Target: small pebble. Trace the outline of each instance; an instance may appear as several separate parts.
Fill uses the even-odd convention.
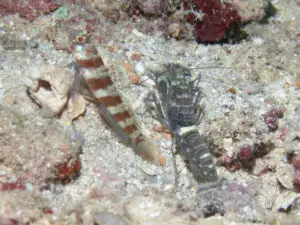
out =
[[[164,187],[164,191],[169,192],[170,190],[170,192],[174,190],[174,185],[172,184],[168,184]]]
[[[258,37],[255,38],[254,37],[252,41],[254,45],[256,45],[261,46],[264,42],[264,40]]]
[[[143,63],[143,62],[140,61],[136,63],[135,68],[135,72],[139,75],[143,75],[145,71],[145,67]]]
[[[133,29],[132,32],[135,36],[140,37],[145,37],[145,35],[141,32],[136,29]]]
[[[176,23],[171,23],[173,24],[169,24],[168,29],[168,34],[172,37],[177,38],[179,37],[182,30],[180,24]]]
[[[33,185],[29,183],[26,183],[25,185],[26,191],[31,192],[33,189]]]
[[[108,212],[97,212],[94,217],[95,224],[100,225],[128,225],[128,224],[121,216]]]
[[[223,141],[223,147],[226,151],[228,156],[230,156],[230,158],[233,154],[234,149],[232,145],[233,145],[233,140],[230,138],[224,138]]]

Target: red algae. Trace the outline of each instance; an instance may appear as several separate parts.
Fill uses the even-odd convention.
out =
[[[80,161],[79,160],[75,160],[75,162],[73,163],[68,162],[61,164],[56,167],[58,170],[56,174],[56,178],[61,180],[65,180],[76,174],[80,169],[81,167]]]
[[[187,21],[194,25],[194,33],[197,39],[201,41],[213,42],[221,40],[225,38],[225,33],[230,29],[232,25],[241,21],[241,19],[236,9],[231,4],[227,3],[223,3],[219,0],[184,0],[184,9],[189,12],[186,17]],[[202,19],[198,18],[198,14],[203,14]]]

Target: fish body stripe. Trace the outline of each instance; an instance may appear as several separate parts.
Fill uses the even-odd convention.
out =
[[[136,126],[134,120],[123,104],[122,100],[115,88],[111,79],[108,75],[108,69],[104,68],[98,68],[88,73],[86,77],[90,77],[92,78],[86,79],[89,87],[92,92],[99,102],[102,103],[107,110],[110,114],[113,119],[124,131],[124,132],[130,136],[136,145],[144,140],[143,136]],[[98,78],[93,74],[98,73]]]
[[[115,121],[119,122],[120,121],[124,121],[126,119],[131,118],[131,117],[128,111],[123,111],[125,112],[120,112],[112,115],[112,117],[113,117]]]
[[[130,135],[131,134],[138,129],[137,128],[134,124],[130,124],[132,125],[129,125],[123,128],[126,133]]]
[[[86,81],[88,85],[92,92],[94,92],[100,89],[105,89],[109,86],[113,84],[113,83],[110,77],[98,77],[100,78],[95,78],[87,79]]]
[[[97,68],[105,64],[103,62],[101,58],[102,57],[96,57],[91,59],[85,60],[77,60],[77,64],[79,67],[88,68]]]
[[[99,102],[103,104],[105,107],[114,106],[122,103],[122,100],[120,96],[119,95],[117,96],[108,96],[97,98]]]

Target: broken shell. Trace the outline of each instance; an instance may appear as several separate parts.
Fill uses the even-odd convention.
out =
[[[294,173],[292,165],[283,162],[279,162],[277,166],[276,167],[276,173],[278,181],[280,182],[282,186],[288,189],[293,189],[293,175]]]
[[[43,107],[46,107],[56,114],[59,114],[63,109],[67,103],[68,99],[69,92],[72,84],[73,75],[70,71],[63,67],[56,66],[50,65],[41,65],[34,67],[30,75],[32,83],[28,85],[28,92],[31,98],[38,104]]]

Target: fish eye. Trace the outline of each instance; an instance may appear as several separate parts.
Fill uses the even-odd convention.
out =
[[[76,42],[79,44],[83,44],[85,42],[85,38],[82,36],[80,35],[76,37]]]

